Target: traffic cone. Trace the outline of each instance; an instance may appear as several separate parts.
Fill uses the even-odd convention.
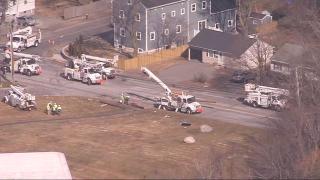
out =
[[[108,81],[108,78],[106,78],[106,81]]]
[[[52,45],[54,45],[54,41],[52,41]]]
[[[50,40],[49,39],[48,44],[51,44]]]

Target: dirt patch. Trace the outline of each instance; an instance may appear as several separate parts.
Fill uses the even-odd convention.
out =
[[[53,48],[49,49],[46,54],[46,57],[53,57],[54,54],[60,54],[63,47],[64,49],[64,47],[68,45],[66,44],[60,44],[62,45],[58,45]]]
[[[192,166],[197,155],[204,150],[214,147],[222,152],[232,148],[231,142],[235,142],[240,143],[244,141],[243,134],[248,134],[257,133],[256,129],[197,117],[183,114],[152,109],[134,112],[126,115],[121,115],[110,117],[103,117],[87,119],[75,119],[67,121],[58,121],[18,124],[16,125],[0,126],[1,135],[0,140],[1,145],[0,152],[32,152],[47,151],[60,152],[65,153],[73,178],[86,179],[102,179],[107,178],[116,179],[140,178],[138,179],[156,177],[161,178],[164,173],[173,172],[178,175],[186,171],[185,166]],[[18,119],[25,119],[30,116],[29,114],[35,112],[21,112],[16,111],[11,116],[1,117],[1,121],[15,121]],[[203,124],[207,124],[214,128],[212,133],[199,133],[199,127]],[[196,139],[196,144],[187,144],[183,143],[183,139],[188,136],[192,136]],[[79,109],[79,105],[77,109],[70,110],[74,113],[78,113],[91,112],[87,107]],[[188,127],[184,127],[180,125],[180,119],[192,124]],[[107,112],[109,107],[103,107]],[[87,101],[84,97],[82,101]],[[98,105],[93,109],[99,108]],[[65,109],[68,107],[64,104]],[[166,115],[171,117],[165,118]],[[80,101],[77,102],[71,104],[76,104]]]

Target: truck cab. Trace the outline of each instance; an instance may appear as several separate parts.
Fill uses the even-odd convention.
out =
[[[196,113],[200,113],[204,110],[200,107],[202,106],[197,102],[195,97],[190,95],[182,95],[178,97],[178,105],[180,109],[181,112],[185,112],[189,114]]]
[[[105,81],[108,77],[108,79],[112,79],[115,78],[115,69],[111,67],[112,66],[108,63],[100,62],[96,64],[96,68],[99,73],[101,73],[103,81],[104,79]]]
[[[37,64],[35,59],[25,58],[21,58],[19,59],[14,61],[14,72],[19,72],[23,74],[25,74],[29,76],[34,75],[38,75],[43,72],[39,64]],[[11,63],[9,66],[11,72]]]

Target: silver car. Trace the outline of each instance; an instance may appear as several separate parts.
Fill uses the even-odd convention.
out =
[[[29,26],[34,26],[36,23],[36,19],[35,21],[32,17],[28,16],[20,16],[22,17],[17,17],[17,21],[18,25]]]

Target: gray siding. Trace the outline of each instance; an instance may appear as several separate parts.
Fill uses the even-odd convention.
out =
[[[202,57],[201,61],[204,63],[212,64],[216,65],[221,66],[232,69],[239,69],[241,66],[241,64],[238,59],[234,58],[232,55],[223,53],[222,56],[222,63],[219,64],[218,59],[219,58],[209,57],[207,56],[207,52],[208,51],[204,50],[202,52]]]
[[[137,32],[141,32],[141,40],[138,40],[138,48],[142,48],[145,52],[146,46],[145,40],[146,32],[146,8],[142,5],[139,2],[139,6],[140,7],[136,6],[140,15],[140,21],[132,21],[133,19],[134,13],[127,12],[130,8],[128,4],[127,5],[128,0],[118,0],[113,2],[113,17],[114,17],[113,21],[115,26],[114,28],[115,38],[114,37],[115,45],[117,40],[118,40],[118,44],[127,47],[132,47],[133,45],[129,32],[130,31],[126,31],[125,37],[120,36],[120,28],[126,28],[126,27],[131,30],[133,23]],[[123,9],[125,15],[130,16],[129,21],[127,21],[118,18],[119,16],[119,11]]]

